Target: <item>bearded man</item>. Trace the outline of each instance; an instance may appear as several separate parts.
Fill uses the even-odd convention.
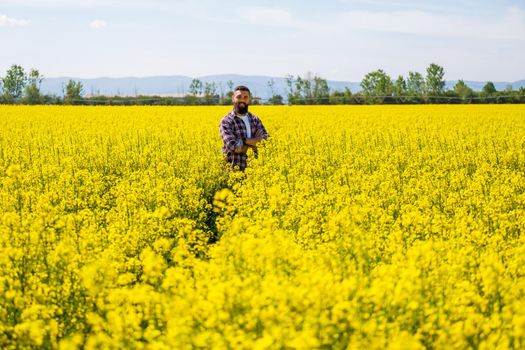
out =
[[[252,113],[248,112],[248,108],[251,101],[251,94],[249,89],[243,85],[235,87],[232,95],[233,109],[230,113],[222,118],[219,127],[223,143],[222,151],[225,157],[225,161],[235,170],[239,170],[244,171],[247,166],[247,153],[248,149],[253,148],[255,156],[257,153],[257,145],[261,140],[269,138],[267,132],[260,119]]]

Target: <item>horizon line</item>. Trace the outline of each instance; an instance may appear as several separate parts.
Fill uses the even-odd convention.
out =
[[[251,77],[278,78],[282,79],[286,79],[286,76],[258,75],[250,75],[234,73],[222,73],[218,74],[210,74],[197,76],[193,76],[180,74],[152,75],[140,76],[101,76],[89,78],[74,76],[58,76],[48,77],[44,76],[43,80],[48,79],[79,79],[84,80],[107,79],[135,79],[158,78],[180,77],[192,79],[196,79],[209,77],[220,76],[228,76]],[[445,79],[445,81],[457,81],[462,80],[465,82],[482,82],[505,83],[514,83],[521,82],[525,80],[525,78],[511,81],[503,80],[491,80],[487,79],[483,80],[475,80],[459,78],[452,78],[450,79]],[[358,81],[346,80],[340,80],[328,79],[320,77],[328,81],[334,82],[349,83],[359,83],[363,80]]]

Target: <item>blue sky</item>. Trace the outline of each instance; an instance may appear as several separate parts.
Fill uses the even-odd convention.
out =
[[[283,76],[287,74],[302,75],[311,72],[332,80],[360,81],[366,73],[381,68],[394,78],[412,71],[423,72],[432,61],[444,67],[447,79],[514,81],[525,77],[525,0],[495,0],[489,1],[453,0],[428,1],[380,0],[269,1],[152,0],[0,0],[0,76],[15,62],[27,69],[35,67],[46,77],[70,76],[79,78],[166,75],[200,76],[204,75],[234,73],[238,74]]]

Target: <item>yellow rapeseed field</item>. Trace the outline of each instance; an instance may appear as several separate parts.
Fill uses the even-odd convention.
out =
[[[224,170],[218,125],[230,107],[126,107],[0,106],[0,349],[524,349],[525,344],[525,106],[423,106],[312,106],[250,107],[264,122],[270,136],[244,174]]]

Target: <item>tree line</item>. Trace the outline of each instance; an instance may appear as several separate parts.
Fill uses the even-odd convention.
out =
[[[33,68],[26,72],[24,68],[15,64],[8,69],[5,76],[0,78],[0,104],[73,104],[77,101],[82,100],[83,87],[81,83],[70,80],[64,88],[64,94],[62,97],[57,95],[43,94],[41,91],[41,84],[45,77],[37,70]]]
[[[515,92],[509,84],[504,91],[497,91],[493,82],[487,82],[483,87],[481,91],[475,91],[467,85],[464,81],[460,79],[451,90],[445,90],[444,68],[432,62],[427,68],[425,77],[419,72],[409,72],[407,77],[400,75],[394,80],[390,77],[381,69],[366,74],[361,83],[362,90],[359,98],[365,103],[392,103],[396,104],[413,103],[525,103],[525,89],[522,87]]]
[[[349,88],[345,88],[344,91],[330,91],[326,80],[316,75],[299,76],[295,77],[290,75],[286,77],[288,103],[294,104],[412,104],[435,103],[525,103],[525,90],[522,86],[517,90],[513,90],[511,84],[503,91],[497,91],[493,82],[487,82],[480,91],[475,91],[462,80],[458,80],[452,90],[445,90],[444,68],[432,62],[427,68],[425,75],[411,71],[407,77],[400,75],[394,80],[381,69],[370,72],[365,75],[360,84],[361,90],[355,93],[351,92]]]
[[[354,93],[347,87],[342,91],[329,89],[327,80],[315,74],[308,73],[304,76],[286,75],[285,80],[286,86],[285,97],[277,92],[273,78],[267,82],[271,94],[269,99],[253,98],[253,104],[265,104],[276,105],[289,104],[293,105],[330,104],[412,104],[435,103],[525,103],[525,89],[513,90],[509,84],[504,91],[497,91],[493,82],[487,82],[480,91],[474,91],[463,80],[459,80],[451,90],[445,90],[444,68],[434,63],[428,66],[424,75],[419,72],[410,71],[406,77],[400,75],[394,80],[380,68],[365,75],[360,84],[361,90]],[[0,104],[67,104],[90,105],[230,105],[233,92],[234,82],[229,80],[225,92],[222,86],[214,82],[204,82],[196,78],[192,79],[188,93],[181,97],[165,96],[85,96],[82,82],[71,80],[63,87],[63,96],[41,93],[41,84],[44,78],[38,70],[33,68],[27,72],[20,65],[12,65],[7,71],[4,77],[0,77]]]

